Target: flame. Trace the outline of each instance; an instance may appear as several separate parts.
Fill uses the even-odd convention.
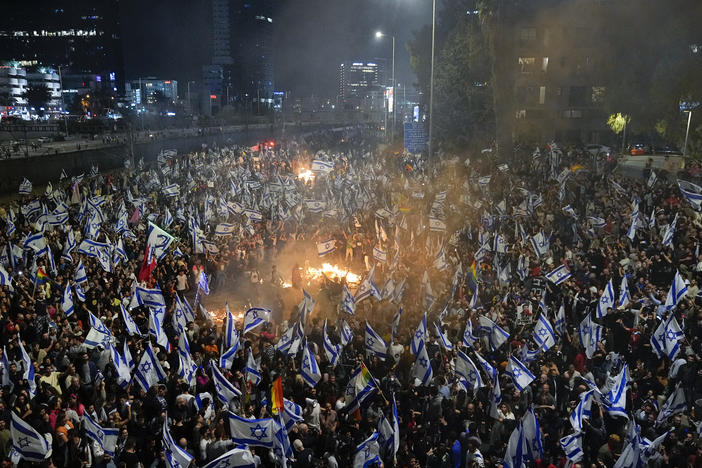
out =
[[[313,181],[315,177],[315,174],[309,169],[302,168],[298,173],[298,179],[302,180],[306,183],[310,182],[308,181]]]
[[[336,265],[332,265],[328,263],[324,263],[321,268],[308,267],[305,276],[309,279],[314,280],[321,279],[323,275],[332,280],[338,280],[345,278],[347,283],[351,286],[359,285],[361,277],[345,268]]]

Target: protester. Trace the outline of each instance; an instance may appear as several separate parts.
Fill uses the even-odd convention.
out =
[[[116,467],[199,466],[396,466],[400,467],[569,466],[684,466],[700,460],[702,378],[698,283],[701,279],[699,186],[657,177],[651,168],[644,180],[600,166],[577,147],[564,152],[553,144],[519,161],[499,165],[487,153],[463,162],[447,156],[427,164],[419,158],[378,153],[368,128],[312,133],[303,138],[255,148],[225,147],[183,155],[164,150],[153,166],[126,164],[125,170],[104,177],[95,166],[88,176],[64,177],[36,198],[29,181],[23,182],[21,199],[4,207],[0,224],[0,336],[2,340],[0,418],[0,458],[15,465]],[[343,275],[309,274],[318,261],[344,266]],[[297,177],[308,170],[315,178]]]

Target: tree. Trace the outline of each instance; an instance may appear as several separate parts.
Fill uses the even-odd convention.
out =
[[[29,107],[33,107],[39,115],[43,115],[44,111],[41,109],[49,103],[51,96],[49,89],[44,85],[34,85],[27,88],[27,90],[21,96],[26,100]]]

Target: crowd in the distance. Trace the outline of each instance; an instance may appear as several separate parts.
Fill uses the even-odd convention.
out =
[[[233,450],[229,411],[248,419],[271,416],[271,387],[280,376],[285,399],[299,405],[302,414],[287,429],[291,450],[285,460],[268,447],[249,446],[251,462],[256,466],[330,467],[375,465],[436,468],[550,466],[702,466],[702,445],[696,423],[702,420],[700,281],[700,219],[672,179],[641,178],[611,164],[602,166],[580,149],[544,148],[519,161],[495,162],[488,152],[465,161],[443,156],[428,164],[402,155],[377,152],[367,132],[352,129],[308,136],[307,142],[287,141],[254,151],[240,147],[217,148],[185,155],[169,155],[150,165],[58,181],[41,195],[23,196],[0,211],[0,262],[11,284],[0,285],[0,328],[2,384],[0,399],[0,461],[18,466],[98,467],[175,466],[163,436],[164,420],[174,442],[193,457],[192,466],[204,466]],[[274,268],[280,253],[303,249],[334,239],[336,249],[322,259],[373,277],[374,293],[357,301],[349,314],[344,285],[325,280],[308,286],[297,267],[291,273]],[[242,395],[225,405],[220,401],[210,362],[220,363],[228,323],[206,313],[217,294],[241,294],[237,301],[272,309],[270,321],[244,335],[239,319],[240,347],[218,370]],[[114,349],[138,363],[152,348],[166,376],[146,387],[134,377],[126,384],[114,360]],[[47,439],[51,449],[44,462],[25,461],[10,432],[13,413]],[[303,375],[304,345],[294,354],[281,344],[281,336],[302,329],[322,375],[314,386]],[[667,355],[653,348],[651,335],[673,315],[681,330],[678,351]],[[356,408],[349,406],[347,383],[363,365],[378,388]],[[154,266],[146,249],[150,220],[175,238]],[[116,444],[107,450],[86,430],[86,416],[102,427],[118,429]],[[166,307],[159,312],[135,299],[136,288],[161,289]],[[108,260],[78,251],[85,238],[112,248]],[[553,328],[553,342],[543,348],[533,335],[542,315]],[[670,308],[666,298],[678,272],[687,292]],[[314,160],[331,164],[306,182],[296,176]],[[386,357],[368,342],[367,325],[388,344]],[[677,387],[684,391],[684,405],[661,417]],[[514,357],[535,376],[526,386],[510,364]],[[96,324],[109,330],[111,346],[91,341]],[[312,290],[317,304],[312,310],[295,305],[303,298],[302,287]],[[187,339],[194,375],[183,376],[183,341]],[[478,363],[479,382],[465,378],[466,359]],[[546,275],[563,264],[571,275],[563,281],[549,280]],[[623,407],[616,410],[611,392],[624,379]],[[333,366],[325,347],[326,338],[341,351]],[[176,316],[184,305],[195,309],[186,324]],[[375,430],[380,435],[374,453],[364,453]],[[538,448],[526,421],[538,421]],[[575,435],[582,453],[569,452],[569,436]],[[125,310],[141,333],[129,332]],[[251,379],[251,355],[261,379]],[[48,252],[31,239],[40,232]],[[602,302],[611,282],[614,301]],[[66,290],[74,309],[66,315]],[[591,317],[592,328],[582,329],[585,316]],[[211,290],[205,298],[203,277]]]

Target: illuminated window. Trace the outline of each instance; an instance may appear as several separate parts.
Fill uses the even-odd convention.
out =
[[[535,59],[534,57],[519,57],[518,62],[520,69],[521,73],[531,73],[534,71]]]

